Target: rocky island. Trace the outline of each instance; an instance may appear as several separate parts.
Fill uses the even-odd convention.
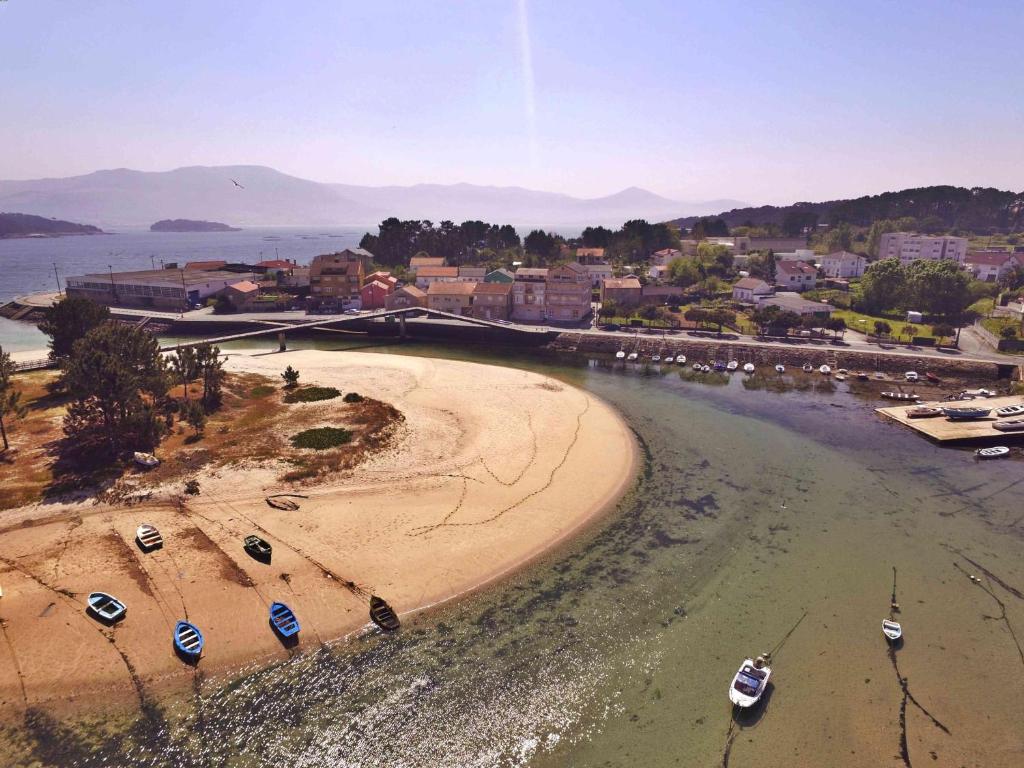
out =
[[[79,235],[106,234],[100,228],[90,225],[86,225],[34,215],[18,213],[0,213],[0,238],[58,237],[68,235]]]
[[[224,223],[201,220],[177,219],[168,219],[156,222],[150,226],[150,231],[159,232],[228,232],[241,231],[240,228],[232,227]]]

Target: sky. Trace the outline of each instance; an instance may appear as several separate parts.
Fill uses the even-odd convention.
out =
[[[108,168],[166,170],[189,165],[259,164],[315,181],[376,185],[461,182],[521,186],[594,198],[635,185],[683,202],[725,198],[757,204],[831,199],[939,183],[1024,190],[1024,17],[1018,0],[695,2],[688,0],[489,0],[432,2],[165,0],[0,0],[0,179],[77,175]]]

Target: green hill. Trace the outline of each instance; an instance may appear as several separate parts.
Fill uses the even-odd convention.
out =
[[[81,224],[33,215],[17,213],[0,213],[0,238],[14,238],[21,237],[104,234],[102,230],[94,226]]]

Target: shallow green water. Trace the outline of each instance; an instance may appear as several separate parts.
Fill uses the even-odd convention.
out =
[[[24,756],[52,764],[98,765],[511,766],[704,766],[1021,765],[1024,745],[1014,700],[990,692],[1024,683],[1024,663],[1011,630],[1024,639],[1024,601],[986,577],[987,595],[953,564],[978,572],[965,555],[1017,589],[1024,589],[1017,482],[1024,478],[1019,461],[976,463],[967,452],[939,449],[875,417],[869,404],[817,377],[691,379],[690,372],[477,349],[462,352],[411,345],[367,351],[440,355],[529,367],[589,389],[622,412],[643,446],[644,466],[636,488],[603,524],[496,590],[412,622],[396,637],[369,636],[255,673],[223,689],[207,682],[198,696],[105,739],[80,726],[64,731],[41,717],[20,737]],[[744,657],[780,645],[774,657],[774,684],[764,705],[748,717],[734,717],[725,695],[731,676]],[[902,691],[878,624],[888,613],[894,566],[907,641],[894,658],[914,697],[947,731],[910,705],[900,726]]]

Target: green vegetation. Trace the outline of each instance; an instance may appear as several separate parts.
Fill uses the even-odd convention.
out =
[[[14,364],[9,354],[5,352],[0,352],[0,435],[2,439],[4,451],[8,450],[9,446],[5,423],[5,417],[24,418],[27,411],[26,407],[21,402],[21,392],[14,388],[12,378],[14,371]]]
[[[284,398],[284,402],[288,403],[313,402],[332,399],[341,396],[341,391],[333,387],[329,387],[309,386],[294,390],[287,393]]]
[[[614,261],[625,261],[646,260],[650,253],[667,248],[679,248],[679,238],[677,230],[663,223],[651,224],[644,219],[626,221],[619,230],[611,230],[601,226],[584,228],[579,241],[582,246],[592,248],[605,248],[607,258]],[[543,252],[531,250],[530,235],[524,243],[527,253],[537,253],[543,256]]]
[[[274,387],[267,385],[258,385],[250,389],[249,396],[254,399],[262,398],[271,395],[276,391]]]
[[[863,333],[875,333],[876,323],[881,322],[887,323],[890,327],[890,332],[895,332],[897,340],[910,342],[914,336],[925,338],[934,338],[927,327],[905,323],[905,314],[892,312],[879,315],[872,315],[852,310],[838,309],[831,314],[834,319],[842,319],[849,329]]]
[[[203,433],[206,422],[206,411],[200,401],[191,400],[186,402],[183,413],[184,420],[193,428],[196,439]]]
[[[294,447],[318,450],[324,450],[344,445],[350,442],[353,434],[347,429],[332,427],[318,427],[301,432],[291,437],[290,442]]]
[[[281,375],[285,383],[285,388],[293,388],[297,386],[300,375],[298,370],[294,369],[289,364]]]
[[[363,402],[364,399],[362,395],[354,392],[349,392],[351,393],[346,393],[343,399],[345,403],[356,403]]]
[[[204,344],[193,347],[178,348],[170,359],[170,368],[174,381],[183,384],[183,400],[188,401],[188,385],[195,380],[201,380],[202,384],[201,402],[206,410],[211,411],[215,409],[221,404],[223,383],[226,376],[218,347]]]
[[[485,250],[496,251],[520,247],[520,238],[514,227],[508,224],[501,226],[480,221],[466,221],[458,225],[446,220],[435,226],[431,221],[411,220],[402,221],[394,216],[381,222],[377,235],[364,234],[359,245],[373,254],[376,261],[385,266],[408,265],[411,257],[419,252],[446,258],[451,264],[475,263],[486,260],[479,255]]]
[[[61,358],[71,354],[74,343],[85,336],[92,329],[105,323],[110,317],[108,308],[87,299],[75,297],[66,297],[60,301],[53,304],[44,311],[44,318],[38,327],[45,334],[51,337],[49,344],[51,358]]]

